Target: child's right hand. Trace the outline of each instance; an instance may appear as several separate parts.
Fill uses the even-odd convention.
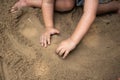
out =
[[[40,40],[41,46],[46,47],[48,46],[46,45],[50,45],[51,41],[50,42],[51,35],[58,34],[59,34],[59,31],[57,29],[53,28],[46,28],[45,32],[41,35]]]

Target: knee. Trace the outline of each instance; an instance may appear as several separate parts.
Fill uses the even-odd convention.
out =
[[[24,0],[25,3],[28,5],[29,4],[29,0]],[[23,1],[23,0],[22,0]]]
[[[57,4],[56,5],[56,10],[61,12],[68,11],[72,10],[73,9],[75,5],[75,1],[73,0],[58,0]]]
[[[66,0],[66,2],[65,7],[66,11],[72,10],[74,8],[75,4],[74,0]]]

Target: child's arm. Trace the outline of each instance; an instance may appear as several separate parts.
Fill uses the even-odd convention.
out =
[[[57,51],[56,52],[61,56],[62,54],[64,59],[72,49],[73,50],[83,37],[86,33],[90,27],[94,20],[96,16],[97,8],[98,4],[98,0],[85,0],[84,7],[84,12],[81,19],[78,24],[75,30],[71,36],[71,37],[66,40],[65,40],[61,43],[57,49]]]
[[[50,38],[52,34],[55,34],[60,32],[54,28],[53,16],[54,14],[54,1],[56,0],[43,0],[42,3],[42,9],[43,17],[46,29],[44,33],[42,35],[40,41],[42,46],[47,47],[47,44],[50,44]]]
[[[54,11],[53,13],[54,9],[54,1],[56,0],[42,0],[42,9],[43,17],[46,28],[53,28],[54,24],[53,23],[53,19]]]
[[[98,4],[98,0],[85,0],[84,10],[84,14],[83,14],[81,19],[78,24],[74,32],[71,37],[71,39],[76,43],[74,44],[78,44],[80,40],[81,40],[88,30],[96,17],[97,8]]]

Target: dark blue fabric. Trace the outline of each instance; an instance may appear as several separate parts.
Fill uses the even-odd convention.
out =
[[[82,6],[84,4],[84,0],[76,0],[76,6]],[[113,0],[99,0],[99,2],[100,4],[107,3]]]
[[[82,6],[84,2],[84,0],[76,0],[76,5],[78,6]]]

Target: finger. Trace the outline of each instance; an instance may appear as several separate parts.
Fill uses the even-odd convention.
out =
[[[59,56],[61,56],[65,53],[65,49],[61,49],[59,52]]]
[[[14,14],[14,13],[18,13],[16,12],[18,11],[14,10],[9,11]]]
[[[40,38],[40,45],[42,42],[42,35]]]
[[[48,37],[47,42],[49,46],[50,44],[50,37]]]
[[[63,47],[59,46],[56,51],[57,55],[59,53],[62,48]]]
[[[67,56],[69,52],[70,51],[66,51],[64,55],[63,54],[63,58],[64,60]]]
[[[11,9],[12,14],[13,13],[17,12],[18,8],[18,3],[16,3]]]
[[[59,34],[60,32],[59,31],[55,29],[51,34]]]
[[[44,45],[43,41],[45,40],[43,40],[44,38],[42,35],[41,40],[41,46],[45,46]]]
[[[47,41],[45,36],[43,40],[45,41],[43,41],[44,45],[44,47],[47,47]]]
[[[61,32],[57,30],[56,29],[56,33],[59,34]]]
[[[12,13],[16,10],[14,6],[11,8],[11,11]]]

